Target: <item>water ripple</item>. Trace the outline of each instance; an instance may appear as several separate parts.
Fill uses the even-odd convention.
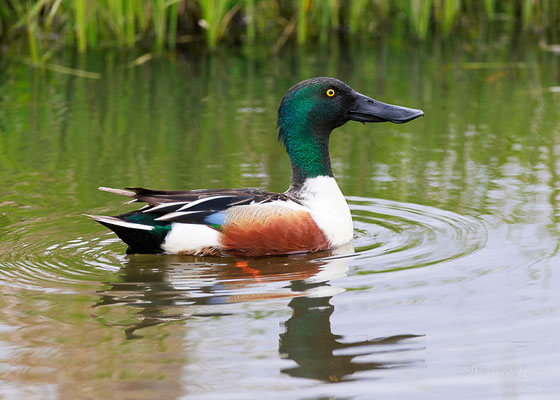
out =
[[[205,299],[220,296],[239,301],[288,295],[284,284],[289,281],[311,279],[323,272],[326,278],[315,278],[322,282],[333,276],[331,271],[340,271],[341,267],[333,267],[328,274],[324,273],[333,258],[351,257],[360,263],[360,273],[371,273],[426,266],[467,255],[484,246],[487,234],[485,224],[481,220],[432,207],[386,200],[348,197],[355,224],[354,252],[344,249],[338,251],[334,257],[332,252],[319,254],[257,259],[244,264],[239,269],[239,259],[211,258],[197,259],[193,257],[125,256],[123,246],[113,234],[104,232],[99,234],[78,234],[83,230],[91,230],[91,222],[80,216],[53,215],[23,222],[8,228],[8,233],[0,243],[0,279],[5,285],[43,290],[71,290],[114,280],[116,272],[130,282],[138,281],[146,283],[150,268],[155,271],[166,268],[165,281],[174,283],[167,290],[189,292],[189,299],[201,303]],[[131,270],[136,270],[136,278],[126,276]]]
[[[84,218],[80,216],[71,217],[59,215],[53,215],[48,219],[44,217],[25,221],[7,228],[8,232],[0,243],[0,280],[2,285],[43,291],[47,292],[54,291],[62,292],[98,286],[100,280],[106,277],[108,272],[119,271],[121,261],[124,257],[115,251],[115,244],[120,241],[111,234],[73,236],[67,237],[83,226],[77,218]]]
[[[485,246],[488,234],[486,226],[482,220],[433,207],[387,200],[356,197],[348,197],[353,216],[355,228],[354,244],[356,253],[355,257],[366,267],[364,273],[396,270],[427,266],[465,256]]]

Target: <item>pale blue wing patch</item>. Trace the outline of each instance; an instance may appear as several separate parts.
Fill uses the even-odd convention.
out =
[[[225,223],[225,212],[221,211],[219,212],[213,213],[205,217],[204,222],[210,225],[215,226],[223,226]]]

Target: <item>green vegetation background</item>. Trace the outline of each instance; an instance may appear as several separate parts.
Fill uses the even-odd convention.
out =
[[[33,63],[45,63],[60,47],[75,46],[80,52],[107,47],[141,47],[148,52],[159,52],[189,43],[194,43],[211,48],[221,45],[240,45],[265,44],[278,51],[289,40],[301,44],[325,43],[337,37],[367,40],[388,36],[393,40],[453,40],[458,38],[470,41],[488,40],[497,29],[513,38],[520,33],[533,34],[544,43],[557,41],[560,22],[560,1],[554,0],[284,0],[6,0],[0,1],[0,40],[3,52],[27,56]]]

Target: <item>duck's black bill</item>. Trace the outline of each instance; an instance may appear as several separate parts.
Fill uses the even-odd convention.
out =
[[[355,92],[354,97],[356,101],[356,105],[355,109],[349,112],[349,119],[352,120],[362,122],[391,122],[399,124],[407,122],[424,115],[423,111],[384,103],[378,101],[370,98],[359,93]]]

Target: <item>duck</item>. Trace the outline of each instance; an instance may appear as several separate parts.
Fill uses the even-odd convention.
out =
[[[389,122],[399,124],[408,122],[424,115],[422,110],[387,104],[361,94],[342,81],[331,77],[315,77],[300,82],[289,88],[281,100],[277,115],[278,138],[288,154],[291,170],[291,184],[286,192],[278,193],[253,188],[231,189],[207,189],[180,191],[146,189],[141,187],[130,187],[123,189],[99,187],[103,191],[132,198],[131,202],[146,203],[140,209],[114,216],[86,215],[111,230],[128,246],[127,253],[175,254],[197,256],[226,256],[257,257],[319,252],[346,245],[353,241],[353,222],[349,207],[333,175],[329,153],[329,140],[332,131],[350,121],[369,123]]]

